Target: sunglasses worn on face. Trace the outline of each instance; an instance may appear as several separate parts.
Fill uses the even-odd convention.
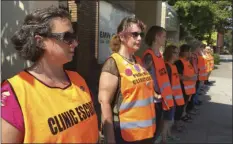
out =
[[[141,33],[137,32],[131,32],[132,36],[135,38],[137,38],[140,34],[141,39],[142,38],[144,37],[144,33],[142,31]]]
[[[54,38],[57,40],[58,40],[65,43],[69,45],[73,43],[74,41],[78,42],[76,43],[79,44],[77,36],[75,33],[68,32],[65,32],[61,33],[51,33],[49,37]]]

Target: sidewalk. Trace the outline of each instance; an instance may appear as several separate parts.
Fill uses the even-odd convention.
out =
[[[182,139],[179,143],[232,143],[232,73],[232,63],[221,63],[218,69],[214,71],[210,79],[210,80],[214,80],[217,82],[212,86],[210,86],[205,95],[199,97],[203,101],[203,105],[200,108],[200,114],[194,117],[193,123],[186,123],[186,130],[182,133],[174,133]]]

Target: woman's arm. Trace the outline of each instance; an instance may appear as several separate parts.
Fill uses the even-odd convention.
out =
[[[1,142],[4,143],[23,143],[24,137],[24,133],[20,131],[16,128],[3,119],[1,117],[2,133],[2,137],[1,135],[2,139]]]
[[[110,73],[106,72],[102,72],[100,77],[99,88],[99,92],[98,96],[99,102],[101,106],[102,116],[102,121],[104,133],[104,135],[107,141],[107,143],[115,143],[115,138],[114,131],[112,109],[111,104],[114,98],[114,95],[116,91],[118,84],[118,77]]]
[[[2,128],[1,126],[2,134],[2,138],[1,142],[4,143],[23,143],[24,137],[24,126],[23,115],[18,102],[17,103],[16,97],[13,92],[10,85],[7,81],[6,81],[1,84],[1,122]]]

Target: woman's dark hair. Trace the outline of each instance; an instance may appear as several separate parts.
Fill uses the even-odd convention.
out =
[[[157,26],[152,26],[148,31],[145,37],[145,42],[148,46],[152,46],[152,45],[155,40],[155,36],[162,33],[162,32],[166,32],[166,31],[163,27]]]
[[[36,40],[35,35],[39,35],[45,37],[49,36],[51,33],[53,26],[54,25],[50,22],[55,18],[65,18],[70,19],[70,14],[65,9],[56,7],[55,6],[51,6],[43,9],[39,9],[30,14],[28,14],[25,18],[23,23],[19,30],[15,32],[16,33],[12,36],[11,40],[14,45],[14,46],[18,53],[23,59],[33,61],[31,62],[36,62],[41,58],[44,53],[43,44],[41,39]]]
[[[113,52],[118,52],[120,48],[121,44],[120,36],[119,35],[120,33],[125,31],[127,28],[131,26],[131,24],[138,24],[139,28],[140,26],[141,31],[145,31],[144,30],[146,26],[143,22],[138,19],[134,17],[126,17],[123,19],[122,20],[117,29],[117,34],[113,35],[113,36],[110,41],[110,47]]]
[[[172,55],[177,48],[178,50],[178,47],[174,45],[168,45],[165,49],[164,54],[163,52],[164,60],[167,61],[171,60],[172,56]]]
[[[180,46],[180,52],[179,56],[184,56],[184,52],[189,52],[191,50],[191,46],[187,44],[184,44]]]

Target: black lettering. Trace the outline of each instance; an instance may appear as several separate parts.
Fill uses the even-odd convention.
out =
[[[64,129],[65,131],[66,127],[66,126],[63,119],[62,118],[60,114],[58,116],[61,122]]]
[[[68,111],[66,112],[64,112],[68,115],[70,122],[71,120],[71,126],[75,125],[74,124],[74,122],[72,118],[72,117]]]
[[[100,38],[103,38],[103,33],[104,32],[100,31]]]
[[[132,81],[135,86],[136,84],[136,80],[134,80]]]
[[[79,109],[80,110],[82,114],[84,119],[88,118],[87,117],[85,111],[84,112],[83,107],[80,106]]]
[[[80,121],[83,121],[83,119],[79,109],[81,106],[80,106],[76,108],[75,109],[79,117]]]
[[[57,116],[54,116],[54,118],[58,127],[59,132],[62,132],[64,130],[61,126],[58,120]]]
[[[64,120],[66,124],[66,128],[68,128],[72,126],[70,121],[66,113],[65,112],[61,114],[63,119]]]
[[[55,125],[54,127],[55,123],[55,122],[53,118],[49,118],[48,120],[48,124],[51,132],[54,136],[55,135],[58,133],[58,129]]]
[[[93,107],[92,106],[92,102],[89,102],[88,104],[90,111],[90,112],[92,116],[95,112]]]
[[[85,103],[84,105],[83,103],[83,107],[88,117],[90,117],[91,116],[89,110],[88,112],[88,108]]]
[[[78,124],[78,120],[75,116],[75,114],[73,110],[69,110],[69,112],[75,124]]]

